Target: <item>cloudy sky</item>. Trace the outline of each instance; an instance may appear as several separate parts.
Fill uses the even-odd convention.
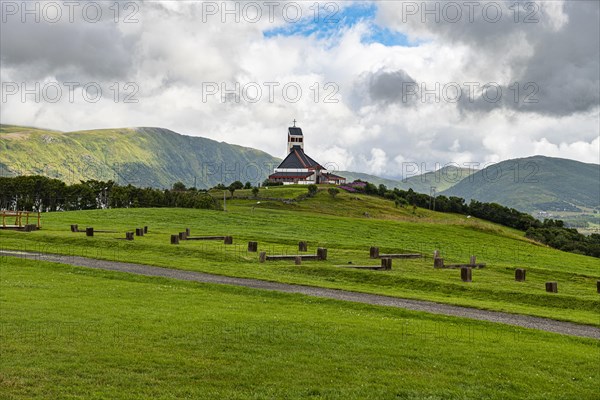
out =
[[[89,2],[17,2],[2,0],[1,48],[2,122],[68,131],[101,128],[145,126],[163,127],[182,133],[258,148],[283,158],[287,128],[295,118],[306,134],[306,152],[323,163],[332,163],[339,168],[387,176],[400,176],[405,163],[420,163],[431,169],[438,163],[485,163],[538,154],[599,163],[599,128],[600,58],[599,1],[544,1],[414,2],[404,1],[353,2],[278,1],[204,2],[199,1]]]

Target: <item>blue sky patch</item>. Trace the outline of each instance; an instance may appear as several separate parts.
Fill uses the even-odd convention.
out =
[[[319,10],[312,8],[299,22],[290,22],[281,27],[268,30],[263,33],[266,38],[281,36],[313,36],[319,39],[329,39],[334,38],[341,32],[352,27],[358,23],[363,22],[368,26],[369,33],[360,38],[363,43],[380,43],[386,46],[415,46],[416,44],[410,43],[405,35],[376,24],[375,20],[377,5],[372,2],[364,2],[345,7],[339,7],[337,3],[319,3]]]

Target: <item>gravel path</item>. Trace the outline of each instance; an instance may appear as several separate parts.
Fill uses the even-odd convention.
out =
[[[499,312],[442,304],[428,301],[410,300],[387,296],[299,285],[272,282],[254,279],[230,277],[192,271],[188,271],[128,263],[99,260],[74,256],[68,256],[12,251],[0,251],[1,255],[59,263],[90,268],[169,278],[206,283],[230,285],[289,293],[297,293],[317,297],[400,308],[411,310],[499,323],[574,336],[600,339],[600,328],[536,317]]]

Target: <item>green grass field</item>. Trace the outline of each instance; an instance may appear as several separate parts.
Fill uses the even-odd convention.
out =
[[[236,199],[227,201],[227,212],[183,209],[118,209],[43,214],[43,230],[31,233],[0,231],[0,248],[78,255],[220,274],[383,294],[545,317],[600,326],[600,296],[596,291],[596,280],[600,279],[598,259],[554,250],[534,243],[524,238],[522,232],[461,215],[443,214],[421,209],[396,209],[391,201],[366,196],[341,193],[335,200],[323,191],[314,198],[297,202],[270,201],[265,198],[295,197],[301,188],[285,187],[262,190],[258,199]],[[289,262],[270,262],[258,264],[258,254],[246,252],[249,240],[259,241],[259,250],[274,254],[296,254],[298,241],[307,240],[310,253],[320,246],[328,248],[329,258],[326,262],[305,262],[301,267]],[[368,258],[369,246],[379,246],[382,252],[421,252],[429,257],[421,260],[394,260],[393,271],[364,271],[342,268],[350,262],[356,265],[373,265],[379,262]],[[434,249],[440,249],[447,263],[467,262],[472,253],[488,266],[484,269],[473,271],[473,283],[462,283],[458,270],[433,270],[431,255]],[[193,235],[234,235],[234,246],[226,246],[218,242],[183,242],[177,246],[169,244],[169,236],[190,227]],[[92,238],[69,230],[69,224],[120,231],[116,234],[97,234]],[[150,226],[149,234],[132,242],[115,240],[126,232],[145,225]],[[559,294],[547,294],[543,288],[546,281],[558,281]],[[527,282],[514,281],[514,268],[527,268]]]
[[[302,296],[137,276],[6,257],[0,259],[0,397],[4,399],[140,399],[144,398],[261,399],[597,399],[600,378],[598,341],[557,335],[496,324]],[[57,214],[64,220],[47,218],[49,231],[35,233],[40,237],[77,242],[85,238],[69,239],[57,229],[67,220],[100,222],[101,213]],[[152,212],[152,228],[175,223],[169,219],[185,215],[205,221],[215,218],[232,218],[225,214],[175,211]],[[159,241],[150,236],[131,245],[150,244],[147,256],[158,253]],[[124,213],[110,212],[112,224],[124,219]],[[129,223],[139,222],[142,214],[133,213]],[[183,254],[190,250],[170,250],[169,255]],[[14,243],[16,236],[3,234],[2,238]],[[278,271],[289,267],[275,264],[269,268]],[[206,260],[198,265],[219,265]],[[334,271],[333,267],[323,267],[323,271]],[[90,243],[103,243],[96,237]]]

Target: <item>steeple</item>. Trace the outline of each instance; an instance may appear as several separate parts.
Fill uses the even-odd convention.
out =
[[[300,127],[296,127],[296,121],[294,118],[293,123],[293,127],[288,127],[288,154],[292,152],[292,148],[295,146],[299,146],[304,151],[303,135],[302,131]]]

